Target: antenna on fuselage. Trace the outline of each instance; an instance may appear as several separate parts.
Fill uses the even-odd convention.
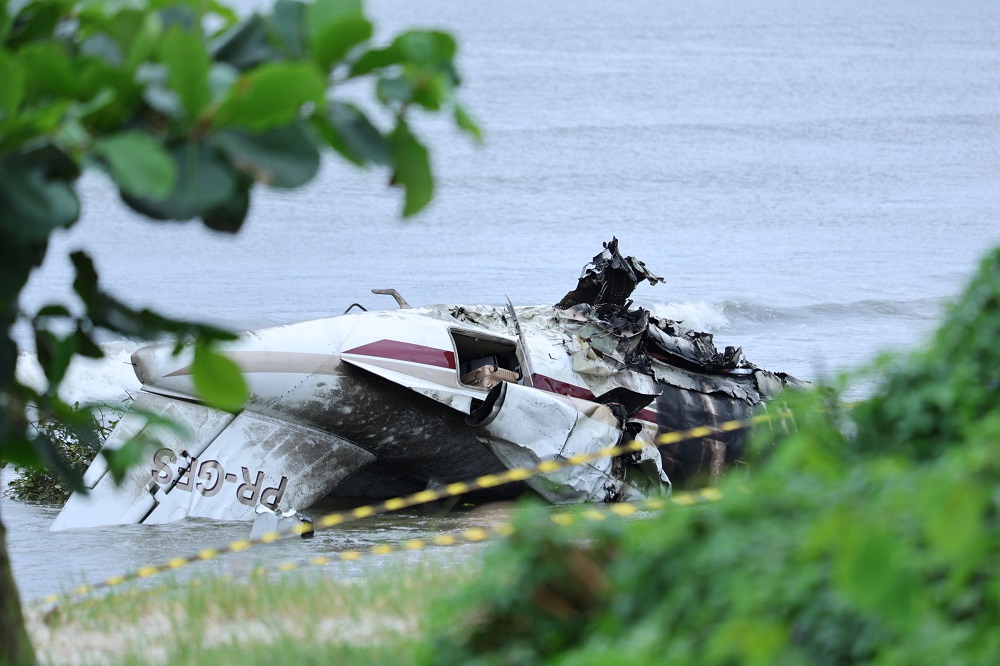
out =
[[[396,289],[373,289],[370,291],[374,294],[383,295],[390,295],[395,299],[400,309],[410,309],[412,308],[404,298],[399,293]]]

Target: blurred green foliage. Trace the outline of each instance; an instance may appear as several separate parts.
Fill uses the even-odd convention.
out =
[[[73,426],[72,409],[59,398],[58,388],[74,356],[102,357],[94,335],[102,330],[136,339],[173,338],[177,347],[194,344],[193,380],[206,405],[238,411],[249,395],[238,367],[217,345],[234,337],[220,329],[131,308],[102,287],[94,263],[83,251],[72,254],[78,303],[48,305],[35,314],[20,311],[19,296],[32,270],[43,261],[51,232],[74,225],[82,209],[74,184],[85,168],[104,171],[129,207],[149,218],[165,222],[197,219],[216,232],[237,233],[246,218],[255,185],[295,189],[316,176],[325,150],[359,166],[374,165],[388,170],[391,182],[404,190],[403,216],[419,213],[432,199],[434,183],[429,153],[410,123],[415,111],[449,114],[459,130],[478,140],[480,131],[458,99],[457,46],[451,34],[414,28],[373,44],[375,30],[361,0],[279,0],[266,9],[241,16],[217,0],[0,0],[0,460],[24,467],[43,466],[56,469],[79,491],[79,480],[47,438],[27,427],[23,408],[32,404],[43,417]],[[29,323],[49,387],[39,391],[18,383],[13,372],[19,348],[9,329],[19,321]],[[116,456],[111,471],[120,475],[128,456]]]
[[[995,664],[1000,653],[1000,456],[996,455],[1000,434],[1000,248],[989,254],[959,300],[951,306],[928,348],[904,357],[883,357],[866,371],[878,384],[874,398],[854,407],[840,398],[845,382],[785,396],[796,418],[790,430],[761,428],[755,433],[752,479],[724,482],[722,501],[698,507],[668,509],[654,519],[592,523],[585,527],[558,527],[541,508],[520,514],[516,535],[490,552],[484,576],[437,613],[437,627],[421,658],[427,664],[582,664],[633,663],[721,665],[750,664]]]
[[[31,427],[40,436],[46,437],[60,454],[74,473],[82,475],[98,453],[102,445],[126,409],[110,408],[106,411],[94,409],[81,409],[77,403],[72,410],[76,420],[72,425],[49,418],[32,422]],[[54,470],[42,467],[15,467],[17,476],[11,480],[4,495],[18,500],[46,504],[63,504],[71,494],[71,488]]]
[[[74,490],[85,492],[79,473],[59,444],[59,433],[85,440],[92,425],[59,397],[60,385],[74,356],[103,357],[94,335],[103,330],[140,340],[172,337],[176,350],[194,344],[193,380],[204,404],[232,411],[242,409],[249,391],[237,365],[217,345],[235,337],[216,328],[133,308],[101,287],[95,265],[84,251],[73,253],[77,302],[49,304],[36,313],[22,312],[19,299],[33,269],[43,263],[52,232],[72,226],[82,214],[75,182],[88,167],[105,171],[127,206],[154,221],[200,220],[206,227],[226,234],[239,231],[247,215],[255,185],[292,189],[310,182],[320,169],[321,153],[329,149],[358,166],[373,164],[388,169],[392,183],[404,189],[403,216],[413,215],[430,203],[434,185],[429,153],[410,124],[414,110],[450,114],[457,128],[478,140],[480,131],[457,99],[456,40],[437,30],[410,30],[391,38],[387,45],[371,44],[374,29],[361,0],[278,0],[266,11],[240,16],[217,0],[0,0],[0,464],[51,470]],[[0,663],[34,663],[34,655],[26,636],[0,523]],[[20,322],[30,327],[48,386],[40,390],[21,384],[14,373],[20,349],[11,329]],[[103,454],[116,480],[138,459],[137,441]],[[26,414],[30,405],[45,423],[59,423],[68,430],[30,428]],[[367,101],[343,98],[344,83],[356,91],[367,82],[372,96]]]

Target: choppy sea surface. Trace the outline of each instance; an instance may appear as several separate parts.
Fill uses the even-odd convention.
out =
[[[581,268],[614,235],[667,283],[636,290],[637,303],[715,335],[718,345],[741,344],[751,362],[811,380],[859,367],[880,351],[912,349],[933,330],[945,301],[956,295],[983,253],[1000,241],[1000,4],[969,0],[808,3],[780,0],[609,3],[597,0],[480,3],[380,0],[368,4],[383,37],[406,26],[448,27],[460,40],[464,98],[484,127],[487,141],[477,147],[437,118],[417,123],[432,147],[438,185],[433,206],[413,221],[400,222],[401,199],[383,171],[358,172],[331,158],[314,184],[300,192],[257,192],[244,232],[232,237],[205,231],[196,224],[150,223],[127,212],[102,176],[89,174],[81,183],[85,215],[73,229],[55,238],[45,265],[32,279],[22,304],[29,311],[70,294],[69,249],[84,248],[94,255],[105,286],[130,302],[242,329],[338,314],[353,302],[387,309],[395,304],[369,289],[395,287],[412,303],[554,303],[573,286]],[[16,577],[25,600],[248,535],[247,524],[203,522],[48,533],[57,509],[2,500]],[[294,558],[489,524],[504,513],[431,509],[355,524],[308,541],[276,543],[214,567],[239,571],[250,562]],[[66,390],[71,400],[114,400],[138,386],[126,362],[135,342],[109,339],[107,362],[75,367]],[[337,568],[336,575],[362,575],[365,564]],[[21,372],[28,379],[37,374],[26,351]]]

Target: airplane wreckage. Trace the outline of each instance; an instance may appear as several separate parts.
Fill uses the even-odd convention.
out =
[[[638,453],[594,461],[479,493],[484,500],[534,493],[553,503],[628,501],[668,491],[672,482],[720,472],[739,458],[748,437],[745,431],[722,433],[657,449],[656,434],[748,417],[756,405],[798,380],[754,367],[736,347],[718,351],[710,334],[692,331],[674,321],[658,318],[627,300],[639,282],[664,282],[635,257],[623,257],[614,238],[585,268],[577,286],[553,306],[512,307],[446,305],[412,308],[393,290],[372,290],[396,297],[399,310],[348,312],[342,315],[245,333],[222,350],[242,368],[251,392],[244,409],[235,415],[200,404],[193,385],[190,350],[173,356],[171,344],[146,346],[131,356],[141,387],[132,412],[121,418],[104,447],[117,448],[146,431],[158,443],[147,465],[134,465],[117,486],[102,455],[97,457],[83,477],[89,494],[74,493],[52,525],[54,530],[114,524],[163,523],[190,517],[251,521],[263,514],[282,517],[281,508],[306,508],[325,497],[383,499],[553,459],[564,459],[635,439],[646,444]],[[160,414],[184,426],[187,436],[148,423],[142,412]]]

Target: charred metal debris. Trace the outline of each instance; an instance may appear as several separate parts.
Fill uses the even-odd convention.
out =
[[[647,421],[654,410],[657,434],[748,418],[756,407],[777,395],[784,387],[804,384],[785,373],[762,370],[747,360],[740,347],[727,346],[722,352],[715,347],[712,334],[683,327],[682,322],[653,316],[648,310],[633,304],[629,297],[640,281],[655,285],[664,281],[636,258],[622,256],[615,237],[585,266],[577,286],[552,307],[525,307],[502,309],[478,306],[455,306],[448,311],[454,319],[494,330],[531,329],[533,342],[541,337],[562,348],[572,358],[572,367],[594,395],[590,399],[609,406],[623,425],[623,436],[638,435],[642,425],[632,420],[642,412]],[[748,439],[746,431],[717,434],[660,449],[663,469],[675,484],[690,485],[691,480],[717,476],[740,459]]]

